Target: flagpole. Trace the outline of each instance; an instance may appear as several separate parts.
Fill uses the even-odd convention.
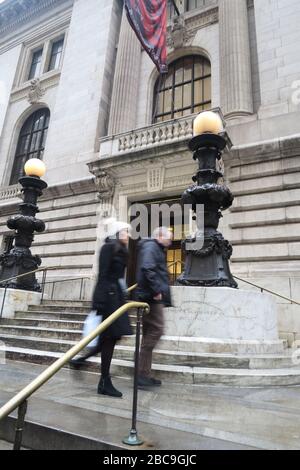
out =
[[[176,0],[171,0],[172,3],[174,8],[177,15],[180,16],[180,13],[175,1]]]

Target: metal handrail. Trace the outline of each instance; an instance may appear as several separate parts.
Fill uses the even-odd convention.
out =
[[[53,267],[49,267],[39,268],[33,271],[27,272],[20,275],[15,276],[5,280],[0,281],[0,286],[1,288],[1,284],[10,282],[10,281],[27,276],[28,275],[43,271],[59,269],[58,265]]]
[[[0,408],[0,421],[6,417],[37,391],[39,388],[47,382],[58,372],[75,356],[89,344],[93,340],[102,333],[116,320],[123,314],[132,308],[143,309],[149,312],[149,307],[148,303],[131,301],[122,306],[113,313],[105,320],[91,333],[74,346],[50,366],[41,374],[27,386],[11,399],[4,406]]]
[[[43,279],[45,279],[45,273],[48,269],[50,270],[57,269],[57,267],[46,267],[42,268],[39,268],[33,271],[27,272],[10,278],[2,281],[0,281],[0,288],[4,288],[4,296],[3,294],[2,304],[0,312],[0,320],[2,317],[3,311],[5,303],[8,286],[8,284],[10,281],[18,279],[29,275],[38,272],[44,272],[43,275]],[[44,293],[43,291],[42,295],[42,297]]]
[[[238,280],[246,283],[260,289],[262,292],[265,291],[271,294],[289,301],[290,302],[295,304],[300,305],[300,302],[297,301],[282,295],[271,290],[258,285],[246,280],[241,278],[237,276],[233,276],[234,278]]]
[[[300,302],[290,298],[264,287],[260,286],[256,284],[234,275],[233,274],[233,278],[246,283],[261,290],[261,292],[265,291],[271,294],[288,301],[294,304],[299,305],[300,305]],[[184,262],[180,260],[177,260],[168,265],[168,269],[169,268],[179,263],[183,266],[185,264]]]

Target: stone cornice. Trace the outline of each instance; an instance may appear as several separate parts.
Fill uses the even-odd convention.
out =
[[[210,6],[204,9],[199,12],[195,11],[189,12],[179,17],[174,17],[168,26],[167,43],[169,47],[174,48],[186,46],[192,42],[198,30],[213,24],[218,23],[219,18],[217,2],[213,2]]]
[[[64,1],[68,0],[7,0],[0,7],[0,36],[2,36],[10,32],[10,31],[27,22],[44,11],[59,5]]]
[[[95,178],[92,176],[81,180],[77,180],[59,184],[55,185],[51,185],[44,191],[43,196],[39,199],[40,201],[51,200],[55,199],[55,198],[71,196],[79,194],[95,192],[95,194],[97,190],[95,182]],[[21,188],[18,184],[10,186],[6,187],[0,187],[0,193],[1,215],[5,214],[4,210],[9,212],[11,210],[10,207],[20,203],[21,193]]]
[[[15,47],[22,43],[27,44],[34,42],[41,38],[47,39],[48,35],[54,33],[52,32],[60,31],[67,28],[70,22],[71,14],[72,10],[69,8],[64,11],[60,12],[60,14],[51,17],[37,25],[33,28],[28,28],[21,32],[16,32],[16,34],[10,35],[9,38],[1,43],[1,35],[0,38],[0,55]]]
[[[26,98],[30,99],[30,91],[32,87],[32,83],[33,82],[29,81],[17,88],[13,89],[10,98],[10,102],[18,101]],[[41,77],[39,83],[41,88],[44,92],[50,88],[58,85],[61,73],[61,72],[56,70],[56,71],[48,73],[47,76]]]
[[[300,134],[294,135],[271,140],[237,146],[232,147],[231,152],[228,158],[232,163],[235,162],[238,164],[247,164],[254,163],[261,160],[263,154],[264,161],[283,158],[288,158],[298,156],[300,155]]]

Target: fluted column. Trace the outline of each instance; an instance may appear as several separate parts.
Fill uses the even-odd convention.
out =
[[[219,0],[220,49],[220,57],[221,69],[220,73],[221,81],[221,106],[225,117],[233,117],[253,113],[252,77],[251,70],[250,45],[248,19],[247,0]]]
[[[127,19],[125,10],[123,10],[123,14],[120,33],[116,64],[111,106],[109,126],[109,136],[135,128],[136,124],[136,112],[137,96],[139,85],[141,58],[141,46],[134,32]]]

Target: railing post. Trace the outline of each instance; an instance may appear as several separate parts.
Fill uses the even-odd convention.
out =
[[[25,418],[27,410],[27,400],[26,400],[19,406],[18,411],[18,416],[17,420],[15,438],[13,450],[16,451],[21,450],[23,432],[25,420]]]
[[[42,293],[41,302],[43,302],[44,296],[45,286],[47,274],[47,270],[46,268],[43,272],[42,283]]]
[[[53,298],[55,286],[56,281],[53,281],[53,286],[52,290],[51,299],[49,300],[53,300]]]
[[[2,303],[0,315],[0,319],[2,319],[4,307],[5,305],[6,296],[8,287],[7,288],[7,283],[6,285],[4,291]]]
[[[143,444],[143,442],[138,436],[137,429],[137,415],[138,393],[138,384],[139,362],[140,340],[141,323],[142,313],[142,309],[138,308],[137,311],[136,335],[135,354],[134,380],[133,395],[132,420],[132,425],[131,430],[128,437],[122,440],[122,442],[128,445],[133,446],[138,446]]]
[[[84,278],[82,278],[81,281],[80,296],[80,300],[82,300],[82,296],[83,282]]]

